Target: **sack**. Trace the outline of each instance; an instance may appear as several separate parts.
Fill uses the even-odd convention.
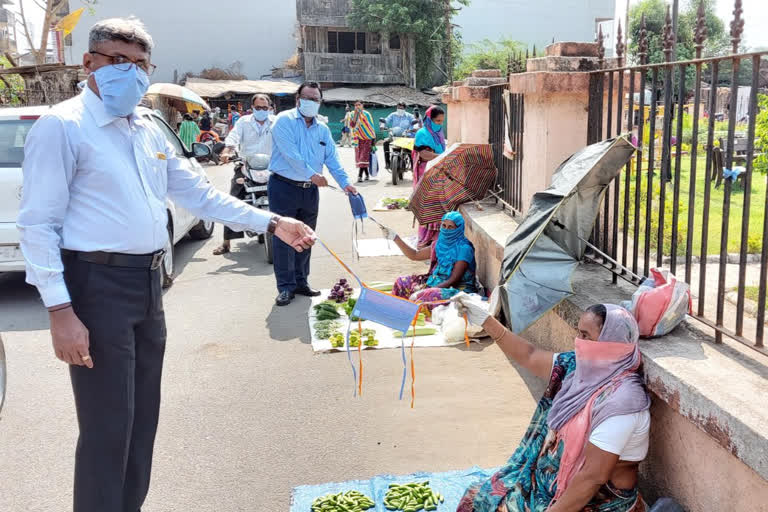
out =
[[[633,295],[631,301],[623,301],[622,306],[632,312],[638,322],[640,337],[654,337],[666,335],[684,320],[686,314],[691,314],[691,296],[688,284],[679,280],[667,270],[651,269],[651,276],[644,281]]]
[[[379,172],[379,164],[377,154],[374,149],[371,153],[370,157],[369,172],[370,177],[373,178],[377,176]]]

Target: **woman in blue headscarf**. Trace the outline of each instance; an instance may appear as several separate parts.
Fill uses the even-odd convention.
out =
[[[473,246],[464,235],[464,220],[460,212],[449,212],[442,218],[438,239],[433,246],[415,250],[405,242],[392,230],[382,227],[383,235],[396,243],[406,257],[415,261],[431,261],[429,274],[418,274],[399,277],[394,284],[393,294],[419,302],[427,302],[447,299],[462,291],[469,293],[476,293],[475,277],[476,265]]]
[[[416,134],[414,142],[414,148],[412,156],[414,177],[413,186],[415,190],[425,173],[428,162],[436,158],[446,150],[445,133],[443,127],[445,119],[445,111],[438,106],[432,106],[425,113],[423,126]],[[417,248],[421,248],[431,246],[439,235],[440,223],[432,223],[427,225],[419,227]]]

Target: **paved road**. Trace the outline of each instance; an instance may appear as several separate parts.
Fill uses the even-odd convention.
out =
[[[271,267],[265,264],[263,248],[254,241],[234,243],[235,251],[223,258],[211,254],[222,233],[218,225],[214,239],[204,242],[184,241],[179,245],[178,278],[165,297],[168,331],[161,418],[156,445],[153,484],[143,512],[200,511],[283,511],[289,508],[291,489],[297,485],[369,477],[376,474],[459,469],[476,464],[485,467],[503,464],[520,439],[543,384],[513,367],[495,345],[416,350],[417,398],[415,410],[397,399],[401,366],[397,350],[365,352],[365,381],[363,398],[352,398],[352,376],[344,354],[313,355],[306,318],[309,300],[298,300],[287,308],[274,307],[275,286]],[[34,290],[24,284],[21,276],[0,276],[0,328],[6,341],[9,375],[8,398],[0,420],[0,510],[10,512],[69,511],[76,427],[67,369],[52,355],[46,315]],[[351,262],[351,216],[347,200],[328,189],[322,193],[318,234]],[[401,257],[365,258],[353,265],[369,280],[393,279],[399,274],[426,269]],[[314,250],[312,284],[328,288],[343,272],[322,249]],[[409,180],[404,187],[372,182],[361,187],[369,205],[384,195],[408,195]],[[411,220],[405,212],[385,212],[379,217],[403,233],[411,233]],[[215,185],[226,189],[231,169],[226,166],[207,169]],[[351,169],[351,150],[342,154]],[[370,224],[368,236],[378,235]]]

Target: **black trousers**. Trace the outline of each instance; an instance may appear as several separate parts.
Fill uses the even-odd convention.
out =
[[[160,270],[139,269],[107,266],[80,261],[73,256],[64,256],[64,277],[70,293],[74,310],[89,332],[90,350],[95,367],[71,366],[70,371],[79,428],[75,460],[74,495],[74,512],[139,512],[149,488],[154,443],[159,413],[162,369],[166,338],[166,328],[162,300]]]
[[[270,177],[268,191],[270,211],[279,215],[292,217],[303,222],[313,229],[316,227],[319,208],[319,192],[318,187],[302,188],[277,179],[273,176]],[[275,237],[274,242],[274,269],[278,291],[285,291],[292,292],[297,288],[308,286],[308,279],[310,268],[311,250],[305,250],[300,253],[296,252],[292,247]]]
[[[390,163],[390,146],[391,142],[389,139],[385,139],[383,143],[384,154],[385,160],[385,167],[389,169]]]
[[[231,181],[230,191],[230,195],[241,200],[245,199],[246,195],[245,186],[236,182],[236,178],[241,177],[240,173],[235,173]],[[244,232],[240,231],[234,231],[224,225],[223,238],[226,241],[236,239],[244,238]]]

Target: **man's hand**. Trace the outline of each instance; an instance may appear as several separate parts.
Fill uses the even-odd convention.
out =
[[[358,193],[356,189],[353,185],[347,185],[344,189],[347,193],[353,195],[357,195]]]
[[[50,328],[55,354],[61,360],[71,365],[93,367],[93,361],[89,353],[89,332],[76,315],[71,306],[64,309],[49,312]],[[63,306],[56,306],[55,309]]]
[[[319,174],[314,174],[310,179],[310,181],[314,184],[319,187],[327,187],[328,183],[327,179],[323,176]]]
[[[220,161],[225,164],[229,162],[232,157],[234,153],[232,149],[228,147],[221,152],[220,157]]]
[[[313,230],[302,222],[292,218],[285,217],[281,217],[278,221],[274,234],[281,240],[292,247],[298,252],[302,252],[304,249],[308,249],[316,242],[316,236]]]

